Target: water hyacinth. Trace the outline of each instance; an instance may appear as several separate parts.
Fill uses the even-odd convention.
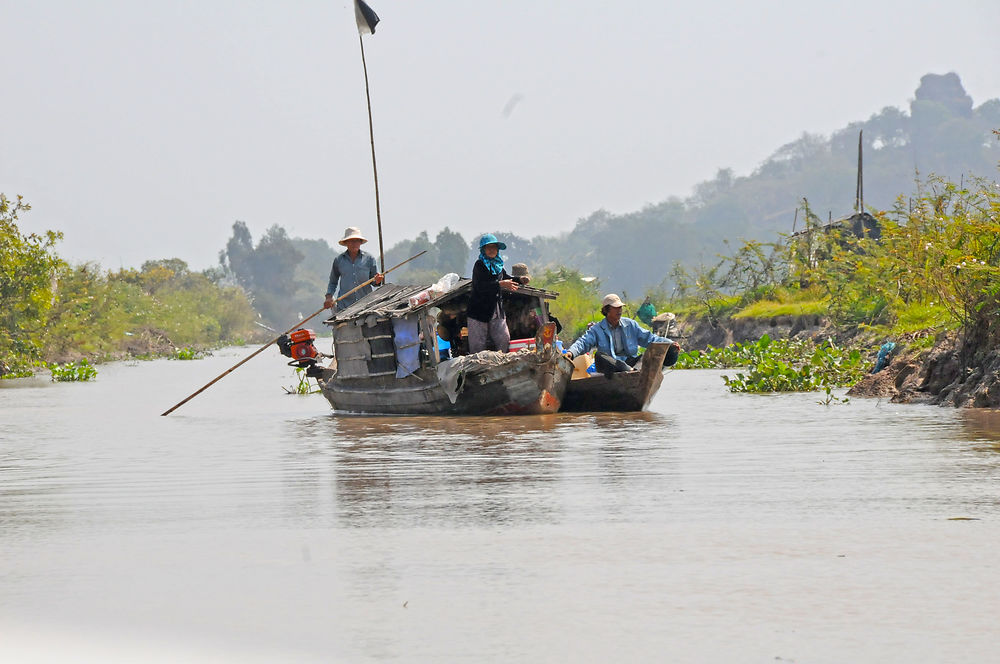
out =
[[[705,352],[693,351],[682,353],[675,368],[744,368],[749,371],[736,373],[734,377],[722,376],[726,386],[733,392],[767,392],[812,391],[852,385],[862,378],[869,368],[859,350],[841,348],[829,339],[819,344],[804,340],[772,339],[767,334],[755,343],[735,344],[721,349],[709,348]]]
[[[52,382],[64,382],[87,381],[94,379],[97,375],[97,371],[85,358],[76,363],[67,363],[62,365],[55,363],[49,365]]]
[[[317,384],[314,385],[307,374],[306,368],[302,367],[295,367],[294,369],[297,385],[290,387],[281,387],[288,394],[294,394],[303,395],[320,393],[322,391]]]
[[[186,347],[182,348],[178,348],[170,359],[185,360],[191,360],[200,359],[205,356],[205,352]]]

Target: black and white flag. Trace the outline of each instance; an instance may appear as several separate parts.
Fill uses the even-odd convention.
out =
[[[380,20],[378,16],[364,0],[355,0],[355,11],[357,24],[360,34],[374,34],[376,26]]]

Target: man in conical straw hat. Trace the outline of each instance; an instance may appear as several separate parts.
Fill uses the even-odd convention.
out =
[[[338,242],[347,249],[335,258],[332,265],[324,304],[324,308],[332,308],[335,302],[334,294],[339,286],[339,294],[347,293],[361,284],[373,278],[376,285],[382,285],[385,276],[379,273],[374,256],[361,250],[361,245],[368,241],[357,227],[347,227],[344,232],[344,237]],[[335,303],[338,308],[343,309],[349,306],[372,291],[374,286],[369,284]]]

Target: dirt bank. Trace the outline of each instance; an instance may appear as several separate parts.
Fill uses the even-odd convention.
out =
[[[918,344],[923,350],[913,350],[914,343],[929,335],[930,331],[917,332],[897,339],[876,339],[855,328],[838,328],[823,316],[784,316],[766,319],[710,319],[706,317],[678,317],[677,338],[685,350],[703,350],[709,346],[719,348],[735,343],[755,342],[765,334],[773,338],[803,338],[819,341],[829,338],[840,344],[852,343],[872,348],[872,361],[876,350],[884,341],[894,341],[897,345],[891,363],[877,374],[870,374],[849,390],[848,395],[883,398],[898,403],[922,403],[977,408],[1000,408],[1000,344],[980,335],[955,332],[940,335],[929,350],[924,343]]]
[[[931,349],[918,352],[902,350],[882,372],[870,375],[850,389],[849,395],[886,398],[897,403],[924,403],[971,408],[1000,408],[1000,347],[987,345],[978,340],[953,332],[938,338]]]
[[[169,338],[164,331],[150,327],[144,327],[129,335],[122,343],[118,350],[108,353],[97,354],[84,352],[78,348],[64,349],[51,352],[45,358],[46,362],[63,364],[71,362],[78,362],[83,359],[93,362],[99,362],[121,360],[134,358],[167,357],[175,355],[178,348]]]
[[[753,318],[739,318],[713,319],[706,316],[700,317],[681,317],[677,318],[678,330],[676,338],[685,350],[704,350],[709,346],[720,348],[736,343],[756,342],[765,334],[772,338],[805,338],[813,340],[820,340],[830,337],[837,338],[838,332],[825,317],[811,315],[793,316],[789,315],[763,319]]]

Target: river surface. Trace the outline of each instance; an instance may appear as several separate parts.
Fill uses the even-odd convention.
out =
[[[225,349],[204,360],[108,364],[93,383],[52,383],[41,377],[0,383],[0,662],[713,662],[882,663],[1000,662],[1000,419],[939,408],[854,399],[847,404],[819,405],[819,394],[745,395],[727,393],[718,371],[670,371],[648,413],[578,414],[513,418],[350,417],[333,415],[322,395],[285,395],[296,380],[277,352],[266,351],[166,418],[159,414],[250,353],[248,349]]]

